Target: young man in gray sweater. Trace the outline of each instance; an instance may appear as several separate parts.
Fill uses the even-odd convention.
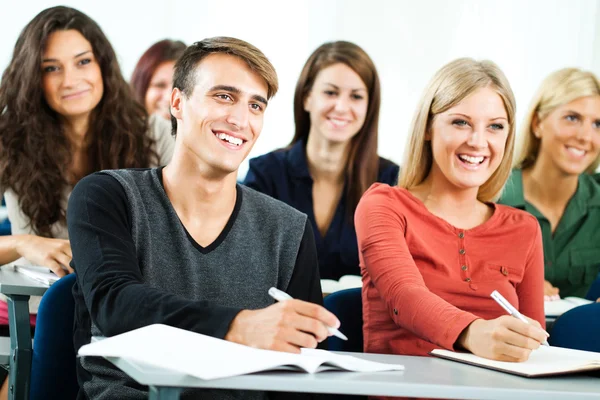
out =
[[[171,103],[172,120],[176,143],[172,161],[165,168],[105,171],[88,176],[75,187],[68,205],[68,224],[77,282],[74,289],[76,304],[75,346],[89,343],[92,336],[112,336],[157,322],[263,349],[298,352],[301,347],[315,347],[329,335],[325,326],[340,326],[337,318],[323,308],[314,238],[306,216],[285,204],[236,183],[237,169],[259,137],[268,100],[276,93],[278,84],[274,68],[260,50],[238,39],[217,37],[190,45],[176,65]],[[93,399],[145,399],[148,392],[105,360],[94,357],[78,358],[79,397]],[[268,393],[202,390],[184,393],[184,397],[211,399],[265,399]],[[298,299],[275,304],[266,291],[273,285]]]

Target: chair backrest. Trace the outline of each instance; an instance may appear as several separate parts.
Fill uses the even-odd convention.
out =
[[[324,307],[337,316],[341,324],[340,331],[348,337],[348,341],[344,341],[336,337],[332,336],[328,338],[328,349],[334,351],[363,352],[363,328],[362,307],[361,288],[353,288],[332,293],[324,298]]]
[[[561,315],[553,324],[549,341],[550,345],[560,347],[589,351],[600,352],[600,312],[600,303],[595,303],[574,308]]]
[[[75,274],[70,274],[54,283],[48,290],[42,298],[38,312],[33,347],[30,390],[30,400],[44,399],[49,400],[59,399],[64,400],[75,399],[79,390],[76,375],[76,356],[73,341],[74,311],[74,299],[72,293],[72,288],[75,282]]]

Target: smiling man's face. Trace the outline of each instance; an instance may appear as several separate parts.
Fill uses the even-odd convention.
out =
[[[218,53],[206,56],[198,65],[195,72],[196,80],[191,94],[186,95],[177,89],[173,91],[171,102],[172,115],[177,119],[177,139],[184,147],[185,151],[213,173],[226,175],[237,171],[238,167],[250,152],[262,129],[264,114],[267,104],[268,90],[267,83],[257,73],[253,72],[243,60],[235,56]]]

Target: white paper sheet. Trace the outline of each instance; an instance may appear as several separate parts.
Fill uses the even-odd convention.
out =
[[[79,350],[79,356],[92,356],[115,357],[131,360],[208,380],[268,370],[283,366],[293,366],[302,371],[313,373],[333,367],[337,369],[361,372],[373,372],[405,369],[402,365],[384,364],[336,354],[321,350],[313,350],[303,349],[302,355],[257,349],[219,339],[164,325],[155,324],[83,346]]]
[[[558,300],[544,302],[545,316],[555,317],[559,316],[573,308],[583,305],[591,304],[593,302],[586,299],[575,297],[566,297],[566,298]]]
[[[555,347],[541,346],[536,350],[532,351],[531,355],[527,361],[522,363],[495,361],[476,356],[469,353],[457,353],[450,351],[437,349],[432,351],[432,354],[437,354],[448,357],[453,359],[460,360],[479,365],[486,366],[496,369],[515,372],[521,374],[530,376],[551,374],[595,368],[600,366],[600,353],[582,351]]]

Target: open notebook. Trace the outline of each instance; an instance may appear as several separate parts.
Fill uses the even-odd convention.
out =
[[[567,297],[559,300],[549,301],[544,302],[545,317],[555,317],[559,316],[573,308],[583,305],[591,304],[593,302],[584,298],[574,297]]]
[[[353,288],[358,288],[362,287],[362,280],[361,276],[353,275],[343,275],[338,281],[329,279],[323,279],[320,281],[323,294],[330,294],[341,290]]]
[[[341,370],[363,372],[373,372],[405,369],[402,365],[387,364],[364,360],[354,357],[341,355],[322,350],[303,349],[302,354],[294,354],[258,349],[196,333],[160,324],[155,324],[82,346],[79,351],[79,356],[91,356],[116,357],[208,380],[270,370],[294,370],[302,372],[313,373],[329,370]]]
[[[461,353],[438,349],[431,351],[431,355],[446,359],[526,377],[536,377],[567,374],[592,370],[600,370],[600,353],[568,349],[557,347],[540,346],[540,348],[533,351],[527,361],[520,363],[496,361],[476,356],[470,353]]]

